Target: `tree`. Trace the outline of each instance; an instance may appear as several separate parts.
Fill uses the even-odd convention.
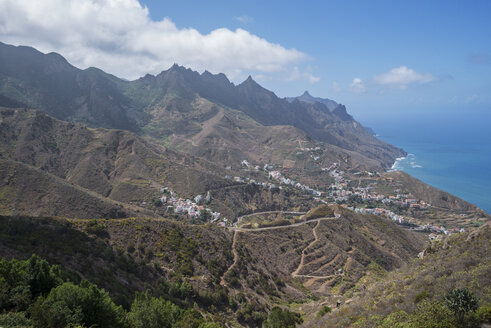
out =
[[[208,211],[203,209],[203,210],[200,211],[200,221],[205,222],[207,222],[211,220],[211,215]]]
[[[128,320],[131,326],[135,328],[170,328],[178,322],[182,314],[182,310],[176,305],[161,298],[155,298],[150,295],[148,291],[144,293],[137,293],[128,316]]]
[[[51,289],[61,284],[62,282],[61,275],[61,271],[58,266],[50,266],[46,260],[42,259],[36,255],[32,255],[30,259],[27,262],[27,270],[29,277],[29,282],[31,293],[33,298],[36,298],[40,295],[45,295],[49,293]]]
[[[478,307],[478,299],[471,293],[466,289],[452,289],[445,297],[445,303],[448,308],[454,313],[457,319],[461,323],[463,323],[467,313],[476,311]]]
[[[67,282],[51,290],[49,294],[45,297],[39,297],[37,301],[31,306],[30,310],[32,319],[37,327],[63,328],[69,325],[76,325],[114,328],[123,327],[124,323],[124,312],[120,306],[116,306],[110,298],[107,292],[96,287],[97,286],[86,281],[82,281],[80,286]]]

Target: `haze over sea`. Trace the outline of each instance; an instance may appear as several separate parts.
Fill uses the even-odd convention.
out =
[[[391,116],[383,118],[362,119],[361,122],[370,127],[376,132],[379,138],[403,149],[408,153],[407,158],[397,162],[394,168],[408,173],[428,184],[451,193],[465,199],[491,214],[491,113],[487,110],[471,112],[464,108],[460,111],[440,112],[434,113],[430,112],[413,115],[406,115],[398,117]]]

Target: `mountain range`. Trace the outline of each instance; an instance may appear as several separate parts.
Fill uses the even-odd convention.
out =
[[[265,142],[285,143],[284,148],[294,149],[299,143],[322,143],[339,158],[348,157],[361,164],[381,168],[389,168],[396,158],[405,155],[403,151],[377,139],[359,123],[350,116],[343,105],[333,106],[334,102],[312,102],[312,98],[289,101],[279,98],[272,92],[260,86],[250,77],[237,86],[230,82],[224,74],[198,73],[177,65],[155,76],[147,75],[135,81],[126,81],[95,68],[81,70],[71,65],[62,57],[56,53],[43,54],[33,48],[0,44],[0,105],[8,107],[14,105],[38,109],[58,119],[82,123],[89,126],[130,130],[144,136],[149,136],[202,155],[202,145],[212,149],[213,154],[208,154],[208,158],[215,160],[224,158],[228,161],[237,160],[237,156],[252,160],[259,159],[266,161],[275,159],[263,153]],[[293,140],[284,142],[283,126],[288,126]],[[237,134],[237,130],[247,130],[245,135]]]

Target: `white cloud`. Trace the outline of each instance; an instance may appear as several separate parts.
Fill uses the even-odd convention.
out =
[[[234,17],[235,20],[241,23],[246,24],[251,23],[255,20],[251,17],[246,15],[244,15],[240,16]]]
[[[298,66],[295,66],[291,71],[286,78],[287,81],[294,81],[302,79],[307,79],[311,84],[316,83],[320,81],[320,77],[314,75],[308,71],[304,72],[300,70]]]
[[[366,92],[366,88],[363,82],[360,78],[354,78],[350,86],[351,90],[356,93],[362,93]]]
[[[251,72],[263,73],[286,72],[293,66],[306,59],[307,55],[295,49],[289,49],[254,35],[243,29],[231,30],[224,28],[216,29],[205,35],[192,28],[178,28],[168,17],[156,22],[150,19],[148,9],[135,0],[45,0],[41,1],[23,0],[0,0],[0,37],[2,42],[32,46],[44,52],[59,52],[75,65],[82,68],[96,66],[116,75],[130,79],[136,78],[147,73],[157,73],[175,63],[201,71],[224,72],[232,78],[239,77]]]
[[[305,73],[305,75],[311,84],[312,83],[316,83],[320,81],[320,77],[316,76],[312,75],[314,74],[309,73]]]
[[[387,72],[379,75],[374,76],[373,80],[378,84],[383,85],[390,86],[403,89],[407,88],[410,84],[423,84],[428,83],[437,79],[429,73],[418,73],[412,69],[405,66],[394,68]]]

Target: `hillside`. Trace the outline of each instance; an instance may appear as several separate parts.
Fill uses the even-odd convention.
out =
[[[1,173],[5,183],[2,194],[3,214],[10,214],[13,210],[26,215],[60,215],[72,217],[105,217],[105,213],[112,217],[130,216],[134,214],[153,216],[169,215],[164,208],[154,204],[161,196],[161,188],[171,188],[181,197],[192,198],[199,194],[206,195],[207,191],[212,193],[211,206],[230,218],[255,210],[281,209],[290,207],[307,206],[313,201],[298,193],[236,183],[224,177],[234,173],[203,159],[177,152],[145,140],[130,132],[121,130],[90,129],[82,125],[60,121],[34,110],[0,108],[0,154],[6,165]],[[100,201],[106,204],[121,202],[135,209],[120,213],[100,208]],[[15,172],[15,179],[8,178],[14,173],[13,168],[7,169],[8,164],[24,168]],[[95,211],[80,210],[85,206]],[[121,203],[115,208],[120,209]]]
[[[133,216],[137,213],[149,214],[152,213],[136,206],[131,206],[108,199],[88,190],[72,184],[49,173],[25,164],[0,158],[0,214],[15,215],[21,213],[37,216],[49,215],[75,217],[89,217],[98,218],[109,217],[113,218]]]
[[[189,225],[169,220],[145,218],[83,220],[42,217],[36,218],[16,216],[0,217],[1,239],[0,256],[8,258],[28,259],[33,252],[68,271],[76,282],[83,277],[107,290],[117,303],[128,306],[134,292],[149,289],[156,295],[171,296],[161,289],[162,285],[184,284],[201,309],[208,312],[221,323],[240,321],[243,325],[255,326],[263,320],[274,305],[295,302],[303,302],[318,296],[336,294],[348,290],[365,275],[366,267],[381,266],[389,271],[400,266],[416,255],[422,244],[419,235],[402,230],[388,220],[342,212],[340,217],[289,227],[268,230],[234,232],[214,225]],[[303,252],[312,241],[314,227],[319,238],[314,249],[306,254],[307,259],[301,260]],[[316,284],[308,284],[308,275],[332,275],[329,279],[319,278]],[[229,296],[224,300],[212,299],[224,291]],[[296,275],[296,269],[301,261],[306,264]],[[189,300],[181,299],[182,304],[189,304]],[[251,319],[255,312],[255,317],[263,319]]]
[[[310,313],[311,319],[306,321],[303,327],[386,327],[390,326],[419,327],[434,327],[437,323],[449,327],[480,327],[479,322],[491,322],[489,308],[491,304],[491,266],[490,249],[491,229],[488,224],[477,230],[443,238],[429,244],[421,254],[419,259],[412,260],[410,264],[395,272],[375,276],[363,282],[367,286],[361,289],[359,284],[355,293],[347,304],[320,318],[315,318],[315,309]],[[445,307],[444,297],[454,288],[462,289],[466,288],[478,298],[480,308],[475,316],[466,317],[466,326],[452,320],[453,314]],[[333,303],[328,304],[334,308]],[[317,311],[322,307],[318,305]]]

